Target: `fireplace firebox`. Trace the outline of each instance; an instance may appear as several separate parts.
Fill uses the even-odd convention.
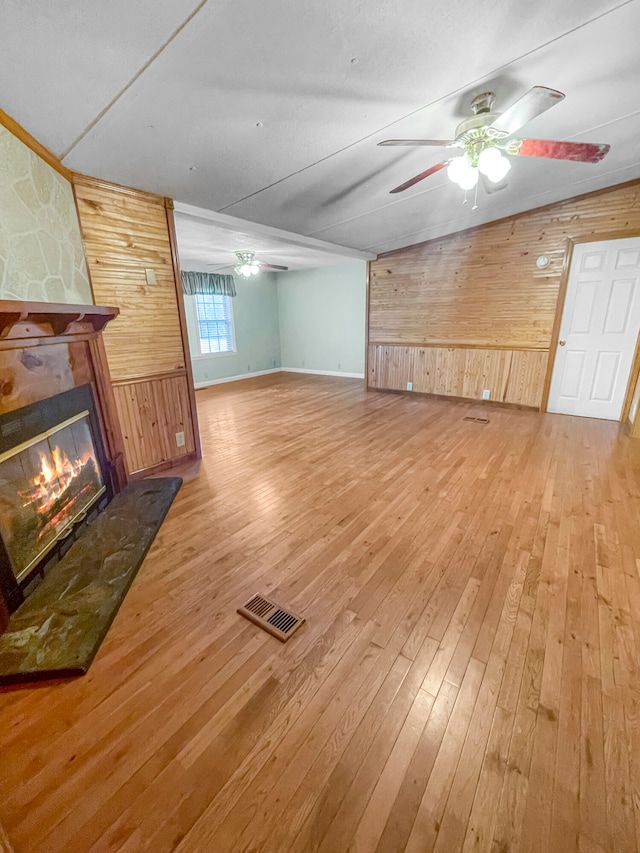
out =
[[[107,468],[91,385],[84,385],[0,416],[0,585],[11,610],[16,609],[37,580],[63,555],[82,529],[112,497],[113,489],[106,472]]]

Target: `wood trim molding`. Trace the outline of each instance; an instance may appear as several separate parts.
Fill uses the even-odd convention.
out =
[[[109,370],[107,356],[102,335],[98,335],[89,341],[89,345],[94,364],[95,390],[102,410],[106,416],[106,420],[101,424],[104,431],[103,439],[111,457],[116,477],[122,489],[128,483],[124,441]]]
[[[574,247],[578,241],[571,238],[567,238],[561,277],[556,305],[556,311],[550,341],[549,356],[543,388],[540,412],[546,412],[547,408],[554,363],[556,358],[560,329],[565,302],[571,263]]]
[[[3,126],[35,153],[39,157],[71,183],[72,183],[72,172],[64,166],[59,158],[30,134],[26,129],[4,111],[0,110],[0,124]]]
[[[496,350],[505,351],[532,352],[547,352],[549,347],[543,346],[528,346],[483,344],[456,342],[455,343],[434,341],[427,342],[385,341],[369,341],[369,346],[392,347],[410,347],[422,349],[429,348],[433,348],[453,350],[460,349]]]
[[[111,380],[113,387],[126,385],[137,384],[144,382],[160,380],[175,377],[181,377],[186,376],[187,372],[185,368],[180,368],[175,370],[160,372],[152,374],[142,374],[119,378]]]
[[[369,319],[370,297],[370,285],[371,261],[368,261],[366,268],[366,288],[365,311],[365,339],[364,343],[365,349],[364,378],[365,376],[365,390],[369,390]]]
[[[53,336],[60,336],[70,333],[70,328],[76,323],[90,324],[95,332],[101,331],[107,323],[119,314],[119,309],[115,307],[79,305],[59,303],[25,302],[14,300],[0,300],[0,339],[6,338],[17,323],[39,325],[45,324],[51,327]],[[21,336],[12,334],[12,339]],[[29,333],[28,337],[34,337],[33,333]],[[50,333],[42,332],[50,337]]]
[[[629,421],[630,412],[634,395],[640,375],[640,334],[639,332],[633,361],[631,367],[622,411],[620,420],[624,423]],[[636,416],[636,420],[640,425],[640,417]]]
[[[476,405],[491,407],[505,408],[515,410],[523,411],[540,412],[539,407],[499,400],[485,400],[474,398],[418,391],[408,391],[400,389],[383,389],[371,388],[371,392],[399,395],[409,397],[420,397],[443,401]]]
[[[193,462],[202,457],[194,450],[188,454],[158,463],[152,466],[135,471],[130,476],[131,480],[141,479],[169,470],[187,463]]]
[[[157,204],[164,205],[164,197],[154,193],[135,188],[125,186],[97,178],[77,172],[70,172],[70,178],[74,184],[79,184],[109,191],[117,190],[120,194],[143,199]]]
[[[165,207],[175,282],[179,321],[181,333],[188,392],[191,410],[191,415],[194,438],[196,458],[201,458],[202,453],[198,419],[191,357],[188,338],[184,298],[181,282],[181,275],[174,215],[174,203],[172,199],[165,198]]]

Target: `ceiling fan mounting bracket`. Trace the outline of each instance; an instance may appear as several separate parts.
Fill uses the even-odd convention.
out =
[[[475,96],[471,102],[471,107],[475,116],[483,114],[490,113],[496,98],[494,92],[486,92]]]
[[[502,114],[487,112],[472,116],[462,121],[457,127],[455,133],[456,141],[463,135],[470,131],[489,127]]]

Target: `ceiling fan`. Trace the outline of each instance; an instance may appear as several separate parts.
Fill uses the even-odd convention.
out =
[[[377,144],[381,146],[435,146],[461,151],[461,156],[454,156],[424,171],[389,192],[400,193],[445,168],[450,179],[466,191],[476,187],[480,178],[486,191],[490,193],[504,188],[511,163],[504,155],[538,157],[589,163],[598,163],[608,152],[611,146],[603,144],[516,138],[512,136],[524,125],[566,97],[563,93],[546,87],[535,86],[503,113],[492,112],[495,96],[492,92],[483,93],[473,98],[471,105],[473,115],[461,122],[456,129],[455,140],[418,139],[408,140],[386,140]]]
[[[237,262],[234,268],[234,272],[239,275],[248,278],[252,275],[257,275],[263,269],[286,271],[289,269],[287,266],[277,265],[261,262],[254,260],[255,252],[244,250],[234,252],[237,258]]]

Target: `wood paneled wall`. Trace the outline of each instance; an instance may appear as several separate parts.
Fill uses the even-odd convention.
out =
[[[181,291],[178,284],[170,218],[173,214],[164,198],[77,175],[74,181],[79,214],[95,298],[98,303],[119,306],[120,316],[105,333],[104,339],[124,440],[128,469],[132,473],[170,463],[195,452],[198,446],[197,423]],[[177,447],[175,435],[185,432],[185,446]],[[147,281],[146,270],[153,270],[155,284]]]
[[[543,399],[544,381],[559,292],[569,240],[640,234],[640,180],[483,225],[474,229],[382,255],[370,265],[368,321],[368,383],[371,388],[400,390],[413,381],[415,390],[477,398],[484,388],[490,388],[492,399],[539,407]],[[534,261],[542,254],[550,258],[550,266],[539,271]],[[434,348],[432,355],[418,355],[424,347]],[[416,353],[409,354],[406,348],[416,348]]]

